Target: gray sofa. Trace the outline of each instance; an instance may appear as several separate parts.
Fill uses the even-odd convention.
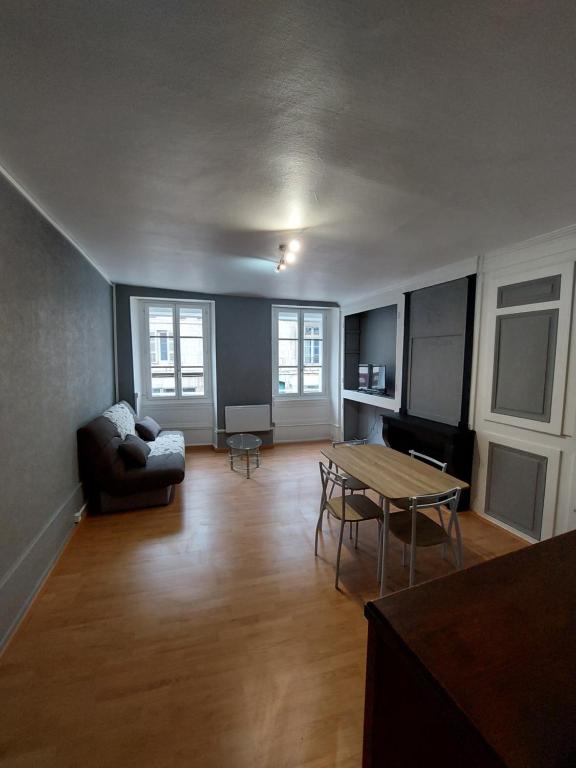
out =
[[[129,403],[119,402],[77,431],[80,475],[91,509],[104,512],[116,511],[167,504],[171,501],[175,484],[181,483],[185,474],[184,439],[182,432],[164,430],[152,441],[148,443],[151,450],[144,467],[127,467],[118,448],[128,434],[136,434],[135,424],[137,417]]]

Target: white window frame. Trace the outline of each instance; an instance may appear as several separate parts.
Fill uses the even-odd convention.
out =
[[[284,305],[272,305],[272,372],[273,400],[285,401],[296,400],[320,400],[329,398],[330,352],[330,344],[328,322],[328,313],[324,307]],[[278,393],[279,378],[278,353],[278,323],[279,313],[289,311],[298,312],[298,348],[299,352],[298,367],[299,393]],[[322,368],[322,392],[303,392],[304,352],[304,338],[303,329],[304,315],[307,311],[322,314],[322,339],[323,345],[321,366],[311,366]]]
[[[211,344],[212,336],[212,307],[211,302],[194,301],[169,301],[161,299],[141,301],[141,355],[143,391],[147,403],[186,403],[192,405],[198,403],[213,403],[213,385]],[[162,396],[152,395],[151,378],[151,366],[149,336],[149,308],[158,306],[169,307],[173,310],[174,326],[174,362],[176,391],[174,395],[168,395]],[[204,390],[204,395],[182,395],[178,311],[189,307],[202,308]]]

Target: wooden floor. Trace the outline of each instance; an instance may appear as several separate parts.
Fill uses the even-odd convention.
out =
[[[78,528],[55,570],[0,662],[0,766],[19,767],[138,768],[359,768],[361,757],[366,629],[362,603],[377,596],[375,522],[361,525],[359,551],[345,546],[342,569],[343,592],[333,589],[336,526],[326,527],[318,559],[313,556],[313,539],[319,496],[319,444],[280,447],[264,452],[263,465],[249,481],[229,470],[226,456],[207,449],[189,453],[187,477],[170,507],[86,519]],[[466,566],[524,546],[520,540],[470,514],[463,514]],[[419,553],[418,579],[428,579],[452,571],[435,549]],[[408,573],[400,566],[399,546],[392,541],[389,575],[393,588],[405,587]]]

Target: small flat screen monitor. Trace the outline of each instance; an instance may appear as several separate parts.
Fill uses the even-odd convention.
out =
[[[370,365],[360,364],[358,367],[358,390],[370,388],[371,367]]]
[[[384,391],[386,390],[386,369],[385,365],[374,365],[372,368],[372,372],[370,388],[375,390]]]

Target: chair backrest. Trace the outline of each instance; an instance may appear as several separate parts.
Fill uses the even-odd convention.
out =
[[[421,453],[414,450],[410,450],[409,454],[412,458],[416,458],[436,466],[443,472],[446,472],[447,468],[447,462],[442,462],[434,458]]]
[[[415,496],[410,498],[410,506],[411,510],[416,511],[420,509],[425,509],[442,506],[448,507],[452,513],[456,513],[461,493],[461,488],[457,487],[438,494],[431,494]]]
[[[368,441],[367,438],[357,438],[355,439],[339,441],[332,441],[332,447],[343,445],[366,445]]]
[[[344,495],[348,478],[329,468],[320,460],[319,464],[322,486],[323,492],[327,492],[327,487],[330,482],[342,488],[342,495]]]

